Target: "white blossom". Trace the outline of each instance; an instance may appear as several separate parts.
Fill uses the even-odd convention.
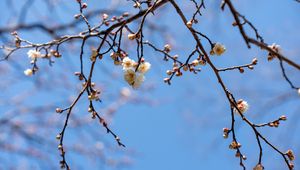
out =
[[[239,101],[238,99],[237,106],[238,110],[242,113],[245,113],[249,108],[249,104],[245,101],[241,99]],[[234,110],[237,112],[239,111]]]
[[[282,51],[280,45],[278,45],[274,43],[272,45],[268,45],[268,47],[272,49],[274,51],[280,54],[282,53]],[[270,54],[269,52],[267,59],[268,57],[268,61],[269,61],[273,60],[276,56],[276,55],[270,52]]]
[[[104,13],[102,16],[103,20],[107,20],[109,16],[108,14]]]
[[[216,43],[213,48],[213,53],[219,56],[223,54],[226,50],[225,46],[219,43]]]
[[[126,71],[125,69],[124,77],[125,81],[130,85],[132,85],[134,82],[136,78],[136,74],[135,71],[131,69],[127,69]]]
[[[133,84],[132,85],[133,88],[135,89],[139,88],[145,79],[144,75],[142,74],[140,74],[137,76],[136,77]]]
[[[191,28],[193,24],[193,22],[191,20],[186,23],[186,24],[188,28]]]
[[[283,52],[282,51],[281,46],[277,44],[273,43],[274,44],[267,46],[270,48],[276,52],[279,53]]]
[[[128,34],[128,38],[129,40],[133,40],[137,37],[136,34]]]
[[[33,74],[33,73],[32,69],[26,69],[24,72],[25,75],[28,76],[32,76]]]
[[[170,44],[166,44],[164,47],[164,51],[168,52],[167,53],[171,51],[171,45]]]
[[[145,79],[144,75],[139,73],[137,73],[132,69],[127,69],[126,71],[125,69],[124,78],[128,84],[132,86],[135,89],[139,88]]]
[[[139,72],[143,74],[145,73],[150,69],[151,65],[149,62],[144,62],[140,64],[138,69],[138,73]]]
[[[132,68],[135,62],[135,61],[129,58],[130,57],[125,57],[122,61],[123,70],[126,70]]]
[[[33,60],[37,58],[40,58],[41,57],[41,53],[39,51],[33,50],[29,50],[27,53],[28,57]]]

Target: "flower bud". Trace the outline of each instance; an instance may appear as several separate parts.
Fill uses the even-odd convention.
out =
[[[130,40],[134,40],[136,38],[136,34],[128,34],[128,39]]]
[[[171,46],[168,44],[167,43],[164,47],[164,51],[168,53],[169,52],[171,51]]]
[[[263,170],[264,168],[261,164],[257,164],[253,169],[254,170]]]
[[[107,20],[109,16],[108,14],[104,13],[102,16],[103,21],[104,20]]]
[[[191,20],[186,23],[186,24],[188,28],[192,28],[192,24],[193,24],[192,20]]]
[[[60,108],[56,108],[56,113],[62,113],[64,111]]]
[[[88,8],[87,7],[87,3],[83,3],[82,5],[82,9]]]
[[[58,134],[56,137],[57,140],[60,140],[61,138],[61,134]]]
[[[255,58],[252,60],[252,64],[256,65],[258,61],[257,58]]]
[[[290,161],[292,161],[296,158],[295,157],[292,150],[288,150],[285,154],[287,155]]]

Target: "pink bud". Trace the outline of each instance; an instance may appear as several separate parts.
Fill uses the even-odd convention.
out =
[[[88,8],[87,7],[87,3],[83,3],[82,5],[82,9]]]

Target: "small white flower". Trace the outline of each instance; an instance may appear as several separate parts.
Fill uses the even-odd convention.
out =
[[[213,53],[219,56],[223,54],[226,50],[225,46],[219,43],[216,43],[213,48]]]
[[[275,52],[280,53],[282,52],[282,50],[280,46],[280,45],[273,43],[274,44],[267,46],[270,48],[274,50]]]
[[[136,74],[135,71],[131,69],[127,69],[126,71],[125,69],[124,77],[125,81],[130,85],[132,85],[134,82],[136,78]]]
[[[170,44],[166,44],[164,47],[164,51],[168,52],[167,53],[171,51],[171,45]]]
[[[29,50],[27,53],[28,57],[33,60],[37,58],[40,58],[41,57],[41,53],[39,51],[33,50]]]
[[[128,38],[129,40],[133,40],[137,38],[136,34],[128,34]]]
[[[193,24],[193,22],[191,20],[186,23],[186,24],[188,28],[191,28]]]
[[[143,74],[145,73],[150,69],[151,65],[149,62],[144,62],[140,64],[138,69],[138,73],[139,72]]]
[[[125,57],[122,61],[123,70],[126,70],[131,68],[132,66],[133,68],[134,62],[135,64],[134,60],[130,59],[129,57]]]
[[[141,5],[138,1],[134,3],[136,4],[133,5],[134,8],[140,8]]]
[[[268,47],[272,49],[274,51],[280,54],[282,53],[282,51],[280,45],[278,45],[274,43],[272,45],[268,45]],[[269,53],[267,59],[268,57],[268,61],[274,60],[273,59],[277,56],[271,53]]]
[[[102,16],[103,20],[107,20],[109,16],[108,14],[104,13]]]
[[[25,75],[28,76],[32,76],[33,74],[33,73],[32,69],[26,69],[24,72]]]
[[[242,113],[245,113],[249,108],[249,106],[247,102],[241,99],[239,101],[238,99],[237,106],[238,110]],[[237,110],[236,112],[238,112]]]
[[[140,74],[137,76],[136,77],[133,84],[132,85],[133,88],[135,89],[139,88],[145,79],[144,75],[142,74]]]
[[[199,60],[195,59],[196,60],[193,60],[191,64],[194,66],[197,66],[199,64]]]
[[[126,71],[125,69],[124,78],[128,84],[132,86],[135,90],[136,89],[141,86],[141,85],[145,79],[144,75],[142,74],[137,73],[132,69],[127,69]]]

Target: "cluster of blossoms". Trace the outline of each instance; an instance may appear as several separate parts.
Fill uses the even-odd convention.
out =
[[[33,68],[24,70],[24,74],[27,76],[32,76],[38,69],[35,63],[36,63],[36,61],[40,58],[46,58],[50,59],[51,56],[53,56],[57,58],[61,57],[61,56],[57,51],[53,50],[49,51],[51,52],[47,54],[41,54],[41,52],[36,50],[35,50],[32,49],[27,52],[28,57],[31,61],[30,63],[34,65],[34,67]]]
[[[122,59],[122,64],[124,72],[124,78],[126,82],[134,88],[136,89],[136,88],[140,87],[140,86],[145,79],[144,73],[145,74],[150,69],[151,65],[149,62],[145,62],[143,58],[140,63],[138,63],[128,57],[126,57]]]
[[[33,61],[37,59],[37,58],[41,58],[41,56],[42,56],[40,52],[36,50],[29,50],[27,53],[28,57]]]
[[[274,51],[280,54],[282,53],[282,51],[280,45],[278,45],[274,43],[273,44],[268,46],[270,48]],[[268,57],[268,61],[274,60],[273,59],[277,56],[271,53],[269,53],[267,59]]]
[[[31,63],[34,63],[37,59],[42,57],[41,53],[39,51],[35,50],[29,50],[27,53],[29,59],[31,59]],[[33,74],[36,70],[32,69],[26,69],[24,72],[25,75],[28,76],[32,76]]]
[[[225,46],[224,45],[219,43],[215,43],[212,50],[210,52],[211,55],[214,55],[215,54],[219,56],[223,54],[226,50]]]

